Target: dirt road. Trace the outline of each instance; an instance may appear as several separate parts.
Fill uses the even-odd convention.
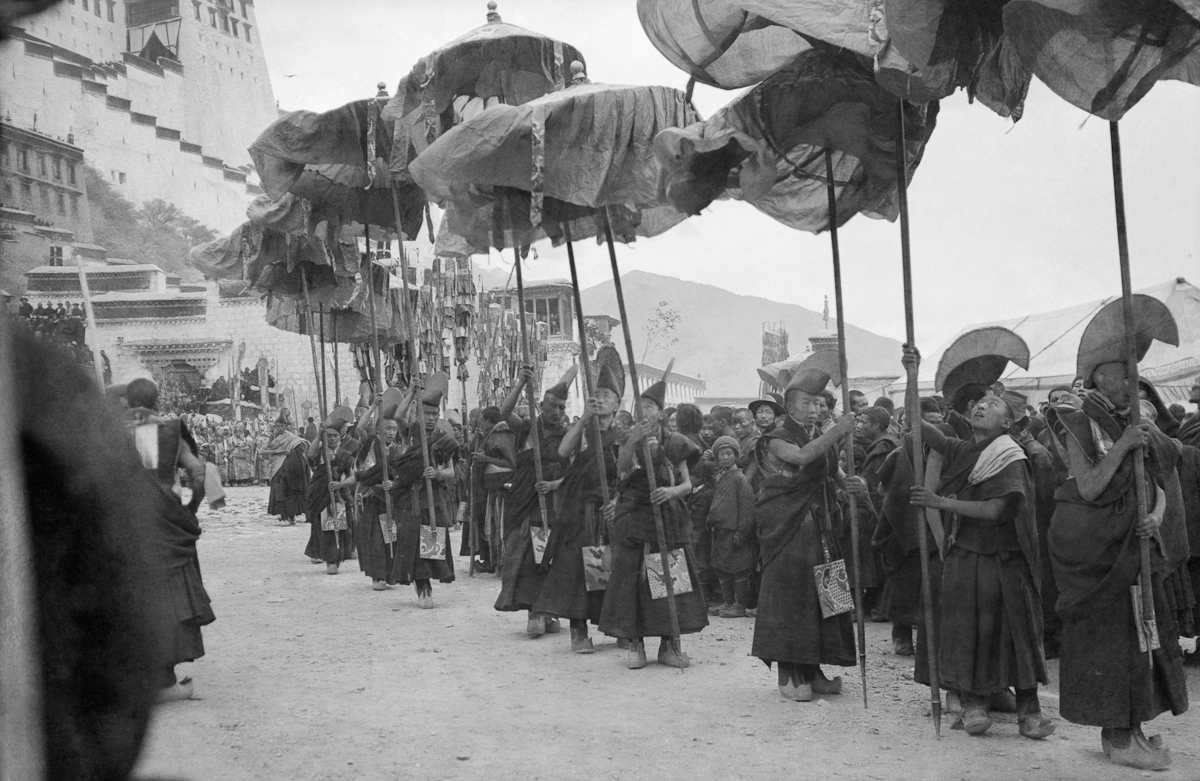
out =
[[[858,670],[842,670],[847,693],[802,705],[779,697],[774,674],[749,655],[753,619],[713,619],[708,630],[683,640],[693,665],[684,673],[655,665],[629,672],[614,641],[598,636],[596,655],[571,654],[567,632],[530,641],[524,636],[525,614],[500,614],[491,609],[500,586],[496,576],[469,577],[460,565],[457,583],[435,586],[436,610],[419,610],[411,587],[376,592],[351,560],[332,578],[302,555],[308,526],[282,527],[266,513],[266,488],[231,488],[226,509],[201,512],[203,574],[219,620],[203,631],[208,656],[179,670],[195,679],[197,699],[159,708],[138,775],[209,781],[216,779],[490,779],[856,779],[1126,779],[1146,775],[1112,766],[1100,753],[1098,731],[1057,720],[1056,663],[1042,706],[1058,725],[1057,735],[1041,743],[1021,738],[1011,717],[979,739],[945,727],[941,741],[934,740],[926,690],[911,683],[911,659],[892,655],[888,624],[867,624],[870,710],[863,710]],[[1200,716],[1160,717],[1147,732],[1162,732],[1175,757],[1175,767],[1159,779],[1200,779]],[[1189,668],[1190,690],[1200,691],[1197,668]]]

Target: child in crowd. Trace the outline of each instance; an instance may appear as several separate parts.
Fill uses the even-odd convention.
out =
[[[740,451],[739,443],[732,437],[722,436],[714,442],[712,448],[716,461],[713,496],[706,521],[712,536],[712,567],[719,581],[723,603],[720,607],[711,609],[710,614],[725,618],[745,617],[749,591],[750,574],[755,565],[756,552],[753,543],[753,515],[754,497],[748,480],[736,464]]]

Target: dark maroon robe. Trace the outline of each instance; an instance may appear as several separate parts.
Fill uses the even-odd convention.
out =
[[[1063,622],[1060,662],[1061,715],[1070,721],[1100,727],[1129,728],[1169,711],[1176,715],[1187,711],[1188,701],[1171,591],[1163,586],[1172,569],[1170,546],[1165,557],[1157,544],[1151,544],[1153,598],[1161,647],[1153,652],[1153,666],[1139,647],[1130,589],[1138,579],[1140,563],[1139,543],[1135,531],[1137,509],[1133,454],[1127,455],[1104,491],[1091,502],[1080,495],[1075,478],[1068,479],[1056,492],[1057,506],[1050,529],[1049,546],[1059,593],[1057,611]],[[1092,421],[1114,442],[1120,439],[1127,421],[1102,398],[1087,398],[1082,411],[1061,415],[1055,432],[1064,442],[1071,437],[1094,464],[1102,460],[1093,434]],[[1164,487],[1180,456],[1175,442],[1153,430],[1145,457],[1147,481]]]
[[[778,662],[794,664],[852,666],[856,663],[853,611],[823,619],[814,578],[814,566],[824,563],[826,547],[832,561],[843,557],[839,541],[843,515],[836,499],[838,465],[836,448],[832,448],[805,468],[791,467],[766,473],[772,462],[766,451],[776,438],[803,448],[812,440],[806,431],[789,416],[782,425],[763,435],[758,444],[759,462],[764,468],[762,484],[754,511],[760,551],[761,585],[751,654],[769,664]]]

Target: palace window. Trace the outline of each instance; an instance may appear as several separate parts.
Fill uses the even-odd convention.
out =
[[[63,247],[59,245],[52,245],[50,248],[49,266],[59,267],[63,266]]]
[[[209,8],[210,26],[217,29],[217,13],[215,9]]]
[[[536,322],[546,322],[549,326],[549,334],[553,336],[562,334],[562,324],[560,314],[560,298],[539,298],[526,301],[526,312],[534,314]]]
[[[226,13],[221,13],[220,17],[221,19],[221,28],[224,32],[229,33],[230,31],[229,18]]]
[[[7,141],[0,139],[0,159],[4,168],[8,168],[11,164],[10,155],[10,147]]]
[[[88,0],[81,0],[82,9],[85,11],[89,10],[89,5]]]
[[[68,163],[67,166],[68,180],[69,184],[73,185],[77,185],[77,181],[76,166],[72,163]]]
[[[50,191],[48,187],[44,186],[40,186],[39,189],[42,203],[45,211],[49,212],[50,206]]]
[[[12,185],[9,181],[4,181],[3,186],[3,192],[5,200],[11,202],[12,198],[14,197],[14,193]]]
[[[64,193],[60,192],[56,192],[56,207],[57,213],[61,216],[66,216],[66,201]]]
[[[23,205],[32,206],[32,188],[30,183],[22,181],[20,185],[21,194]]]
[[[118,176],[119,180],[119,184],[126,184],[126,172],[119,172]]]
[[[101,17],[102,13],[101,0],[93,0],[93,4],[94,14],[97,17]]]
[[[249,17],[247,3],[245,0],[241,0],[240,4],[241,12],[241,16],[246,19],[250,18]]]
[[[52,164],[53,178],[57,181],[62,181],[62,159],[55,157]]]
[[[79,196],[74,194],[70,196],[71,211],[72,217],[77,219],[79,216]]]
[[[229,20],[231,27],[231,34],[235,37],[239,36],[238,24],[238,20],[235,18],[230,18]]]
[[[112,0],[107,0],[107,19],[110,23],[115,21],[115,14],[114,10],[115,6],[115,2]]]
[[[247,24],[244,24],[245,38],[247,42],[251,42],[252,38],[251,37],[251,26]]]
[[[19,170],[26,172],[30,172],[28,149],[19,147],[17,153],[17,166]]]
[[[43,153],[38,153],[37,157],[38,161],[38,172],[41,177],[47,177],[48,173],[46,157]]]
[[[193,1],[194,15],[195,20],[200,21],[201,19],[201,3]]]

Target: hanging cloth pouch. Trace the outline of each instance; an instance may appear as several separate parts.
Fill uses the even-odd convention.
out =
[[[815,583],[823,618],[827,619],[854,610],[854,603],[844,559],[831,560],[827,539],[832,533],[826,493],[823,487],[824,518],[826,522],[823,526],[818,522],[818,532],[823,552],[824,563],[814,566],[813,570]]]
[[[644,546],[644,569],[652,599],[662,599],[667,597],[667,591],[663,576],[662,565],[662,558],[658,552],[651,552],[651,545],[647,542]],[[693,590],[686,558],[682,547],[670,551],[667,557],[669,569],[673,587],[673,592],[676,596],[689,593]]]
[[[339,505],[338,510],[336,514],[331,514],[328,508],[321,511],[321,525],[322,531],[331,531],[335,532],[347,530],[348,526],[346,515],[346,509],[344,505]]]

